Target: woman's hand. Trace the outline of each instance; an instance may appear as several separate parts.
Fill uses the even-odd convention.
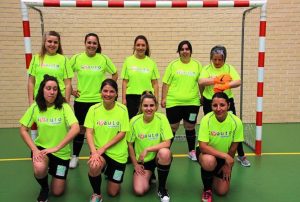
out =
[[[142,153],[141,151],[141,154],[139,156],[138,162],[142,162],[143,163],[144,162],[144,158],[145,158],[148,152],[147,149],[144,149]]]
[[[91,166],[89,167],[99,167],[99,164],[100,166],[103,162],[100,155],[99,156],[98,152],[95,152],[91,154],[89,159],[87,163]]]
[[[231,177],[231,167],[225,164],[226,165],[222,165],[224,166],[219,170],[219,173],[223,172],[223,180],[224,180],[229,182]]]
[[[32,152],[32,158],[33,162],[40,162],[44,161],[46,154],[44,150],[40,150],[38,149],[33,151]]]
[[[72,90],[71,94],[76,98],[80,97],[80,92],[77,90]]]
[[[143,164],[138,163],[138,164],[135,165],[134,168],[136,174],[139,175],[145,175],[145,172]]]

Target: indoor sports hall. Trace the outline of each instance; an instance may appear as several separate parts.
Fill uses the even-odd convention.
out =
[[[300,161],[299,133],[300,129],[300,85],[298,81],[300,77],[299,60],[300,40],[299,36],[300,26],[300,2],[291,0],[181,0],[144,0],[140,1],[130,0],[18,0],[6,1],[2,0],[0,4],[0,29],[0,66],[1,70],[0,107],[0,189],[0,201],[21,200],[25,202],[35,201],[39,191],[39,187],[33,176],[30,151],[21,138],[19,131],[19,120],[28,107],[27,83],[28,79],[27,70],[33,56],[40,51],[42,34],[53,29],[61,34],[64,56],[69,57],[84,50],[84,35],[93,32],[99,35],[103,53],[111,58],[119,74],[119,94],[118,101],[122,102],[121,93],[122,80],[120,76],[124,59],[132,54],[134,37],[141,34],[147,36],[151,50],[151,57],[156,61],[160,76],[158,82],[160,91],[165,70],[169,62],[178,58],[177,45],[181,40],[189,40],[193,47],[192,57],[200,61],[203,66],[210,63],[210,49],[216,45],[224,45],[227,49],[227,61],[234,66],[241,76],[242,86],[233,90],[237,114],[243,122],[245,139],[244,148],[247,158],[251,163],[251,167],[244,167],[235,160],[229,194],[222,197],[213,194],[214,201],[247,202],[279,202],[283,201],[294,202],[299,201],[300,194],[298,190]],[[168,191],[172,202],[184,201],[189,202],[200,201],[203,188],[199,165],[188,158],[183,126],[181,125],[171,148],[173,159],[167,183]],[[88,177],[88,165],[89,149],[85,140],[81,154],[78,168],[69,170],[66,191],[62,197],[49,196],[49,202],[71,201],[75,202],[88,201],[92,192]],[[104,201],[117,202],[159,201],[156,184],[152,184],[149,192],[143,197],[134,196],[132,189],[133,164],[127,164],[124,180],[120,195],[114,198],[106,195],[106,181],[102,178],[102,192]],[[203,112],[200,106],[196,129],[197,135]],[[77,82],[75,76],[71,85],[76,88]],[[165,109],[160,107],[157,111],[165,113]],[[70,103],[73,107],[73,96]]]

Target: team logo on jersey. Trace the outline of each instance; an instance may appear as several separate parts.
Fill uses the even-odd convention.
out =
[[[43,117],[38,117],[38,122],[43,123],[47,123],[51,125],[56,125],[61,124],[62,120],[62,119],[63,118],[59,117],[54,118],[56,117],[51,118]]]
[[[146,67],[140,67],[132,66],[131,69],[132,71],[144,73],[148,73],[151,71]]]
[[[82,64],[81,69],[86,70],[98,71],[101,70],[101,67],[96,65],[83,65]]]
[[[191,71],[178,70],[177,69],[176,74],[186,76],[191,76],[192,77],[196,75],[196,73]]]
[[[101,126],[105,126],[109,128],[118,128],[120,124],[120,123],[121,122],[117,121],[112,120],[114,121],[100,120],[98,122],[97,120],[97,125]]]
[[[144,140],[142,139],[155,140],[159,138],[159,134],[157,133],[153,134],[138,134],[138,138]]]
[[[214,136],[213,137],[217,136],[221,138],[225,138],[230,136],[232,133],[232,131],[219,132],[217,131],[210,131],[210,136]]]
[[[51,69],[58,70],[60,66],[57,64],[42,64],[41,67],[43,68],[47,68]]]

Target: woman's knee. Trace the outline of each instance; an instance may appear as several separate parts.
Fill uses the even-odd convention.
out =
[[[172,155],[170,150],[167,148],[163,148],[159,150],[157,154],[158,162],[161,164],[168,164],[170,163],[172,159]]]

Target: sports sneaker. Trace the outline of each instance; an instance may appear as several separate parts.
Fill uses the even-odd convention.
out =
[[[197,161],[196,154],[195,150],[193,150],[188,153],[188,158],[189,158],[193,161]]]
[[[160,198],[160,201],[163,202],[169,202],[170,201],[170,197],[166,189],[159,189],[157,193]]]
[[[90,201],[91,202],[102,202],[103,200],[102,201],[102,196],[97,194],[92,194]]]
[[[70,168],[76,168],[78,165],[79,159],[76,155],[72,155],[69,165]]]
[[[205,190],[207,191],[203,191],[202,196],[202,202],[212,202],[212,191],[210,190]]]
[[[39,195],[37,199],[37,202],[47,202],[48,200],[49,189],[41,189]]]
[[[250,161],[248,160],[247,160],[246,156],[237,156],[237,161],[241,163],[242,166],[246,167],[250,167],[251,165]]]

